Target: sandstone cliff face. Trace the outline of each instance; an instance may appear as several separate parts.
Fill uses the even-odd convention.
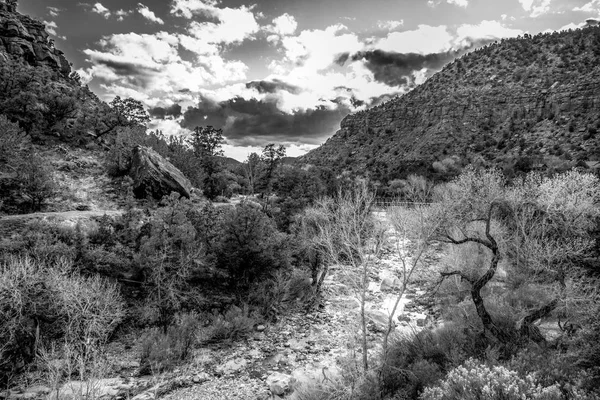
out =
[[[16,2],[12,1],[7,2],[0,0],[0,62],[11,56],[23,59],[32,65],[36,66],[45,65],[57,71],[66,76],[72,71],[69,63],[64,56],[62,51],[55,48],[48,34],[45,30],[44,24],[29,17],[16,12]]]
[[[599,135],[595,133],[600,127],[600,28],[589,28],[581,31],[531,37],[503,42],[472,53],[449,65],[422,85],[405,95],[363,112],[347,116],[341,123],[341,129],[323,145],[303,157],[303,162],[332,166],[336,169],[366,170],[368,174],[377,179],[387,180],[405,176],[409,173],[436,173],[433,163],[448,160],[463,165],[477,161],[484,164],[505,167],[527,157],[537,163],[575,163],[600,157]]]

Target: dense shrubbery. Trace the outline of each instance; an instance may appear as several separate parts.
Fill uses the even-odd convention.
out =
[[[87,360],[97,348],[103,345],[124,317],[124,309],[118,287],[98,277],[87,278],[72,272],[70,262],[58,259],[55,264],[44,264],[27,257],[17,258],[11,257],[1,263],[0,270],[0,338],[0,379],[6,378],[6,374],[25,365],[34,359],[36,351],[58,339],[71,345],[72,355]]]

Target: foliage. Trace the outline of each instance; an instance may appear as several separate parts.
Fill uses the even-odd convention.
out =
[[[274,222],[260,210],[249,203],[242,202],[234,208],[225,211],[223,217],[221,239],[216,250],[217,266],[228,272],[231,284],[235,287],[244,288],[256,280],[267,278],[277,270],[288,267],[290,262],[290,249],[286,234],[278,232]]]
[[[465,364],[450,371],[444,380],[434,387],[425,389],[420,398],[424,400],[466,400],[477,399],[504,400],[531,399],[558,400],[568,398],[586,399],[585,393],[573,393],[574,397],[564,397],[557,384],[544,387],[540,385],[534,375],[528,375],[523,378],[519,377],[517,373],[502,366],[489,367],[478,363],[473,360],[468,360]]]
[[[141,102],[132,98],[121,99],[121,96],[117,96],[109,103],[109,108],[105,108],[102,116],[97,121],[95,128],[96,137],[101,137],[114,131],[120,127],[124,128],[129,127],[145,126],[150,120],[149,116]]]
[[[255,325],[260,322],[260,318],[250,311],[249,305],[244,304],[242,308],[234,306],[229,308],[224,314],[215,313],[209,316],[207,325],[200,329],[199,335],[200,341],[204,344],[228,342],[232,342],[244,339],[254,330]]]
[[[18,166],[17,180],[21,194],[25,196],[29,201],[30,211],[32,212],[39,211],[42,207],[43,203],[55,193],[56,189],[56,184],[53,178],[52,173],[43,159],[38,154],[32,153],[22,159]]]
[[[26,140],[26,136],[19,127],[17,123],[13,123],[4,115],[0,115],[0,169],[4,169],[4,166],[13,164],[16,157]]]
[[[144,284],[147,291],[148,300],[157,311],[157,320],[165,331],[170,324],[176,312],[180,310],[190,296],[188,281],[196,268],[201,249],[196,246],[196,231],[186,216],[191,204],[185,199],[180,199],[178,194],[174,193],[169,197],[164,199],[165,205],[146,226],[140,242],[139,262],[142,268],[145,279]]]
[[[3,261],[0,271],[0,343],[0,369],[3,374],[12,368],[18,368],[33,359],[36,348],[44,342],[60,339],[77,344],[74,355],[86,359],[90,358],[95,348],[104,344],[124,316],[121,297],[115,285],[97,277],[87,278],[70,272],[71,266],[67,261],[62,260],[51,266],[39,263],[30,258],[13,258]]]
[[[188,358],[197,341],[197,331],[199,326],[197,314],[182,314],[177,317],[176,323],[168,327],[166,333],[157,329],[153,329],[142,338],[140,358],[140,373],[145,374],[150,373],[154,374],[170,370]]]

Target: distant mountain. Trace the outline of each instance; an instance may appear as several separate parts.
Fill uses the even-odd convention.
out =
[[[368,110],[347,116],[341,123],[341,129],[323,145],[300,158],[301,162],[332,167],[339,172],[346,170],[361,172],[384,182],[415,173],[446,180],[467,164],[502,167],[509,174],[536,169],[559,170],[575,166],[595,166],[600,158],[600,69],[600,27],[588,27],[580,30],[549,33],[503,40],[487,46],[459,58],[409,93]]]

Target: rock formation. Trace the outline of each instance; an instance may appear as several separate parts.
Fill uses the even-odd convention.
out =
[[[59,72],[67,77],[71,71],[70,63],[65,58],[62,51],[55,48],[45,29],[44,24],[29,17],[21,14],[16,11],[16,0],[0,0],[0,61],[9,57],[15,57],[23,59],[31,65],[36,66],[46,65],[52,69]]]
[[[368,110],[347,116],[341,123],[341,129],[323,145],[301,158],[305,163],[332,166],[339,171],[346,169],[357,171],[366,169],[371,177],[385,181],[416,173],[430,176],[458,164],[476,163],[511,168],[518,162],[526,160],[530,166],[582,162],[600,157],[600,133],[600,115],[597,110],[600,105],[600,27],[589,27],[585,29],[506,40],[483,48],[452,62],[424,83],[402,96]]]
[[[129,174],[133,179],[134,183],[133,191],[137,198],[145,198],[149,196],[158,199],[176,192],[185,197],[190,197],[191,187],[190,181],[175,167],[152,149],[138,145],[133,149],[132,164]]]

